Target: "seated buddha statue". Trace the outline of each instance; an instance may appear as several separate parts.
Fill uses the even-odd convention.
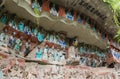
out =
[[[29,54],[31,45],[31,43],[29,39],[28,42],[26,42],[24,50],[24,56],[27,56]]]
[[[44,48],[43,58],[42,56],[43,60],[48,60],[48,49],[49,49],[47,44]]]
[[[18,27],[16,23],[14,24],[13,24],[12,28],[13,28],[17,30],[18,30]]]
[[[11,26],[15,25],[15,23],[14,19],[11,19],[9,22],[9,26],[13,27]]]
[[[56,35],[53,36],[54,40],[53,38],[53,43],[57,43],[57,40]]]
[[[39,42],[42,42],[44,39],[44,34],[41,33],[39,31],[37,37]]]
[[[64,48],[67,46],[66,42],[63,38],[62,42],[61,47]]]
[[[38,47],[36,53],[36,57],[37,59],[41,59],[43,54],[43,48]]]
[[[48,41],[53,42],[54,40],[54,35],[52,33],[50,36],[50,40]]]
[[[82,20],[80,16],[78,16],[77,21],[80,23],[82,23]]]
[[[22,43],[21,39],[17,39],[15,43],[14,50],[20,51],[21,45],[22,47]]]
[[[37,4],[37,0],[35,0],[34,2],[33,0],[32,7],[33,11],[34,9],[35,14],[37,14],[38,16],[40,9],[41,11],[41,8],[39,4],[38,2]]]
[[[51,48],[49,48],[48,52],[49,58],[50,63],[51,62],[54,61],[54,46]]]
[[[9,22],[9,26],[14,27],[12,26],[16,24],[15,20],[16,22],[16,14],[12,14],[10,18],[11,18]]]
[[[38,30],[37,28],[33,28],[32,31],[33,29],[33,33],[36,37],[37,36]]]
[[[28,26],[25,26],[24,31],[25,34],[28,34],[29,28],[28,30]]]
[[[45,41],[49,41],[50,39],[50,34],[48,32],[44,40]]]
[[[10,36],[8,46],[12,48],[14,47],[16,39],[15,40],[14,36]]]
[[[53,6],[50,11],[51,14],[57,16],[58,16],[58,13],[55,7],[55,4],[53,4]]]
[[[80,53],[84,53],[85,51],[84,47],[80,47]]]
[[[61,56],[60,57],[60,61],[63,61],[61,62],[65,61],[65,53],[66,55],[65,50],[64,50],[60,52]]]
[[[24,23],[21,21],[18,25],[18,31],[19,29],[22,33],[24,30]]]
[[[8,12],[4,13],[3,14],[0,20],[3,24],[6,24],[8,18],[7,13]]]
[[[0,47],[2,45],[6,46],[5,41],[6,43],[6,36],[7,36],[4,32],[0,34]]]
[[[41,10],[41,5],[40,7],[39,3],[37,3],[37,8],[40,12]]]
[[[4,78],[3,77],[3,73],[1,68],[0,70],[0,79]]]
[[[5,39],[5,35],[6,37],[5,33],[1,33],[0,36],[0,40],[2,43]]]
[[[60,50],[58,48],[57,50],[56,54],[57,52],[56,57],[56,61],[60,62],[61,57]]]
[[[32,8],[34,9],[37,5],[35,1],[35,0],[32,2]]]
[[[28,27],[28,35],[33,35],[32,31],[30,27]]]
[[[69,10],[66,15],[66,18],[70,20],[74,20],[74,18]]]

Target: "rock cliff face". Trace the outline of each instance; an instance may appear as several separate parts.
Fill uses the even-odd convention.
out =
[[[40,16],[36,16],[36,14],[35,14],[33,9],[32,9],[30,4],[30,0],[6,0],[6,1],[5,5],[7,10],[9,10],[10,13],[16,13],[19,17],[24,18],[28,20],[30,20],[35,23],[37,24],[41,24],[39,25],[42,26],[44,29],[49,30],[55,30],[56,32],[60,31],[64,31],[68,34],[66,35],[71,38],[75,36],[78,36],[78,41],[80,42],[84,42],[88,44],[94,45],[100,47],[101,49],[105,49],[107,47],[107,43],[103,41],[101,37],[97,35],[98,34],[92,31],[94,30],[90,29],[86,29],[85,27],[89,25],[90,24],[83,25],[85,24],[81,24],[76,21],[72,21],[67,19],[64,17],[59,16],[58,18],[58,16],[54,16],[50,13],[42,10],[40,13]],[[13,9],[14,7],[14,11]],[[70,27],[67,27],[68,26]],[[94,41],[91,41],[92,40]]]
[[[10,64],[6,66],[6,63],[2,64],[0,68],[1,70],[2,68],[2,73],[0,73],[0,75],[3,74],[3,78],[2,79],[10,78],[11,79],[48,79],[46,78],[53,79],[103,79],[101,78],[108,79],[119,79],[118,76],[117,72],[113,69],[101,68],[103,67],[99,68],[94,68],[83,66],[64,66],[48,65],[40,65],[36,63],[34,63],[30,62],[32,63],[25,62],[27,63],[22,63],[24,62],[20,60],[17,62],[15,58],[13,59],[9,59],[11,60],[11,64]]]
[[[0,7],[3,6],[6,0],[0,0]]]

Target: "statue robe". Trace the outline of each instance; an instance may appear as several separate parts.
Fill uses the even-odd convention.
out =
[[[34,30],[33,28],[33,33],[36,37],[38,32],[37,28],[36,27]]]
[[[0,79],[4,78],[3,77],[3,74],[1,68],[0,70]]]
[[[28,26],[25,26],[24,31],[25,34],[28,34],[29,31]]]
[[[15,26],[15,21],[13,20],[12,19],[9,23],[9,24],[12,28],[14,24]]]
[[[22,32],[24,31],[24,23],[22,22],[21,21],[18,25],[18,29]]]
[[[79,16],[77,20],[79,23],[82,23],[83,21]]]
[[[19,39],[17,39],[16,42],[14,49],[15,50],[20,51],[20,48],[22,44],[22,41]]]
[[[1,33],[0,36],[0,41],[2,41],[2,43],[5,39],[5,35],[6,37],[5,33]]]
[[[43,59],[44,60],[48,60],[48,48],[44,48]]]
[[[36,54],[36,58],[41,59],[42,58],[43,50],[41,47],[40,51],[38,48]]]
[[[0,21],[5,24],[6,24],[8,18],[6,14],[5,14],[1,17]]]
[[[39,42],[42,42],[44,39],[44,34],[41,34],[39,31],[37,37]]]
[[[50,11],[51,14],[55,16],[58,16],[58,13],[56,9],[54,8],[56,7],[52,7]]]
[[[69,11],[68,13],[67,11],[66,18],[70,20],[74,20],[74,18]]]

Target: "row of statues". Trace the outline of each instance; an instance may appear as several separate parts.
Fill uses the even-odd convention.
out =
[[[45,43],[46,41],[51,43],[55,43],[56,44],[61,45],[61,48],[65,48],[61,50],[59,49],[55,49],[54,46],[51,48],[50,48],[47,46],[43,47],[45,48],[41,47],[42,48],[38,47],[38,49],[36,51],[36,58],[39,59],[47,60],[48,62],[48,60],[51,61],[55,61],[60,62],[62,60],[66,61],[66,50],[65,50],[66,45],[63,44],[65,43],[61,43],[59,44],[59,41],[54,40],[55,36],[53,39],[54,34],[53,36],[50,35],[51,40],[50,38],[49,40],[47,35],[46,38],[44,40]],[[18,39],[15,38],[14,35],[12,36],[10,36],[8,40],[9,40],[8,45],[10,47],[17,51],[20,51],[22,44],[22,38]],[[26,56],[29,52],[30,45],[30,41],[28,41],[27,43],[26,41],[24,52],[24,53]],[[86,60],[88,59],[85,57],[80,57],[79,60],[80,60],[80,64],[84,63],[82,64],[86,65],[86,63],[91,62]],[[6,39],[6,37],[9,37],[3,33],[1,35],[1,41],[3,42],[4,39]],[[96,66],[97,60],[93,58],[93,60],[90,61],[96,61],[94,63],[94,68]]]
[[[8,17],[8,13],[6,12],[1,18],[1,22],[7,24],[5,23],[9,24],[9,26],[28,35],[31,35],[37,38],[39,42],[43,42],[45,41],[59,45],[63,48],[69,47],[70,46],[69,43],[70,42],[69,39],[66,38],[66,36],[62,37],[59,33],[54,33],[56,32],[50,33],[46,31],[42,29],[44,28],[35,27],[31,27],[32,24],[28,23],[27,25],[24,21],[25,20],[20,20],[17,24],[15,16],[13,17],[7,22]],[[15,41],[15,37],[14,36],[16,35],[12,35],[10,38],[9,44],[11,47],[12,45],[14,49],[18,51],[20,51],[20,49],[22,45],[22,38],[20,38],[16,40]],[[78,44],[76,37],[75,39],[72,40],[74,41],[70,41],[75,43],[73,44],[72,42],[73,46],[74,44],[76,48],[77,47],[80,53],[90,53],[91,51],[88,51],[88,49],[85,49],[83,45],[83,47],[80,46],[80,47],[76,44]],[[30,48],[30,42],[28,43],[27,41],[26,45],[26,49]],[[98,54],[99,50],[95,50],[97,51],[93,51],[92,52],[96,52],[96,55],[97,53],[99,57],[102,53]],[[25,52],[29,50],[24,50],[24,52]],[[26,55],[29,53],[24,54]],[[103,57],[102,55],[101,57]]]
[[[38,46],[36,53],[36,58],[41,60],[45,60],[49,62],[62,62],[66,62],[65,58],[66,52],[64,48],[64,50],[56,49],[55,50],[54,46],[51,48],[50,49],[47,45],[43,48],[39,48]],[[65,64],[66,63],[64,63],[64,64]]]
[[[16,38],[13,33],[13,35],[9,35],[3,32],[3,33],[0,34],[0,46],[2,46],[9,47],[13,49],[18,53],[20,54],[22,46],[24,45],[24,50],[21,52],[24,52],[24,56],[25,56],[30,52],[31,42],[29,41],[24,44],[23,41],[22,37],[20,38]]]
[[[51,42],[51,38],[53,42],[54,40],[56,42],[58,40],[60,45],[62,39],[63,42],[63,45],[67,45],[66,44],[65,40],[64,40],[59,37],[58,38],[58,33],[57,35],[53,33],[51,34],[49,34],[49,33],[45,31],[43,32],[41,28],[37,27],[32,27],[34,26],[31,27],[32,24],[28,23],[27,25],[23,20],[20,20],[17,24],[15,16],[13,16],[12,19],[11,19],[8,21],[9,26],[10,26],[15,29],[25,33],[25,34],[30,35],[37,37],[38,41],[41,42],[45,39],[46,36],[48,37],[46,39],[49,39]],[[6,21],[8,16],[8,12],[7,12],[3,13],[3,14],[1,18],[1,22],[6,23],[7,23],[7,21]],[[89,53],[88,49],[86,50],[84,46],[82,48],[81,46],[79,50],[81,51],[79,52],[87,52],[88,51]],[[102,55],[101,51],[97,50],[96,52],[100,54],[97,54],[100,56],[101,53]],[[96,50],[95,47],[94,49]]]
[[[81,52],[83,54],[89,54],[90,53],[95,54],[99,57],[104,57],[105,56],[103,52],[105,52],[105,50],[103,51],[97,48],[98,47],[92,48],[90,48],[85,45],[84,46],[80,46],[78,50],[80,51],[78,52]]]
[[[78,22],[78,23],[82,23],[87,27],[85,28],[90,29],[90,28],[94,31],[92,32],[96,32],[98,36],[102,37],[103,40],[107,39],[108,37],[108,34],[106,33],[103,34],[104,30],[103,32],[104,29],[100,28],[101,29],[97,28],[100,26],[98,24],[89,17],[84,15],[85,14],[75,12],[74,10],[68,9],[63,9],[63,12],[60,12],[64,14],[62,15],[69,20],[73,20],[72,21],[74,20]],[[60,9],[58,5],[55,4],[50,2],[49,4],[46,4],[47,3],[47,1],[45,2],[44,1],[42,2],[41,0],[39,4],[39,0],[33,0],[31,4],[32,4],[32,8],[35,12],[37,14],[41,14],[38,12],[41,12],[43,7],[42,4],[43,6],[44,2],[46,6],[47,5],[46,7],[49,6],[50,12],[49,10],[50,14],[51,14],[55,16],[59,16],[59,9]],[[110,39],[106,41],[108,41],[112,38],[109,38]],[[101,33],[102,35],[103,36],[100,35]]]
[[[33,0],[32,2],[32,6],[31,4],[33,11],[34,9],[35,14],[38,14],[39,16],[39,12],[43,11],[40,9],[42,9],[42,5],[38,3],[40,2],[36,0]],[[56,8],[56,5],[51,3],[50,6],[50,13],[55,16],[58,16],[59,14],[57,9],[59,8]],[[69,10],[67,11],[66,12],[66,18],[70,20],[74,20],[74,17],[71,11]]]

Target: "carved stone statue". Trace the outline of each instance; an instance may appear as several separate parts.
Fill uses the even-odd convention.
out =
[[[18,25],[18,29],[22,32],[24,31],[24,23],[21,21]]]
[[[5,24],[7,23],[8,15],[7,17],[8,12],[7,12],[3,13],[3,14],[0,20],[0,21]]]

